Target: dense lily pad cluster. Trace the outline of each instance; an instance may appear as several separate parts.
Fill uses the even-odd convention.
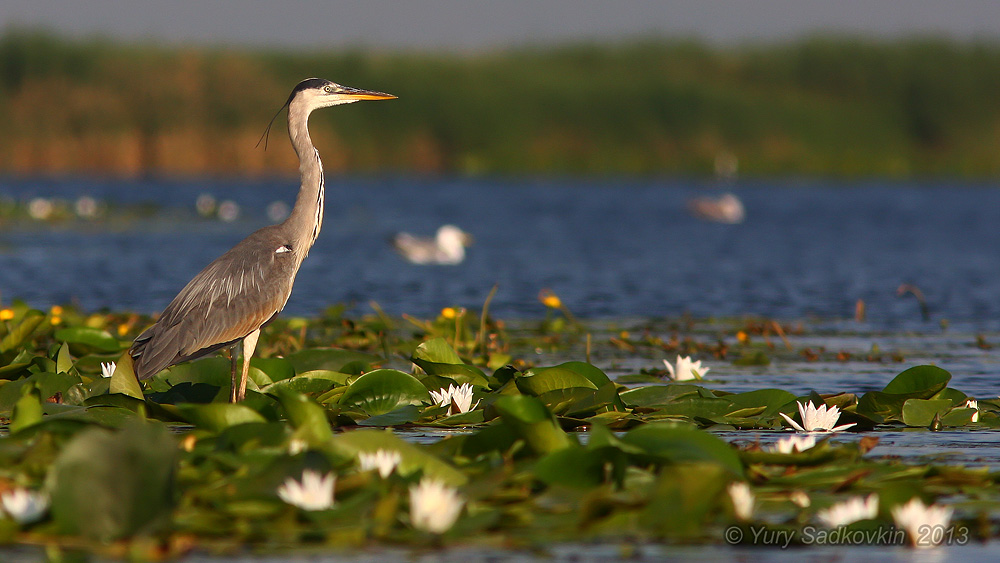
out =
[[[9,421],[8,434],[0,439],[0,491],[18,495],[24,511],[8,510],[0,521],[0,541],[58,546],[145,557],[175,556],[188,551],[282,550],[313,546],[430,545],[451,544],[535,548],[562,541],[676,541],[717,543],[734,540],[723,532],[735,526],[749,543],[763,529],[800,531],[807,526],[919,529],[923,516],[947,529],[951,539],[993,538],[998,476],[985,470],[901,463],[871,456],[878,434],[852,434],[889,428],[996,428],[1000,423],[997,401],[977,401],[948,386],[951,374],[932,365],[905,369],[880,391],[801,396],[776,388],[734,393],[668,380],[626,387],[589,362],[571,361],[541,367],[513,357],[500,323],[480,317],[478,327],[461,313],[429,321],[408,320],[417,330],[412,340],[388,342],[389,319],[383,315],[364,325],[347,321],[285,322],[264,347],[269,357],[253,359],[246,402],[229,405],[229,361],[211,357],[167,369],[142,386],[135,380],[125,348],[142,323],[132,315],[83,315],[60,310],[60,319],[22,307],[0,323],[0,416]],[[826,430],[849,428],[849,433],[790,433],[822,411]],[[338,331],[338,347],[304,345],[307,339]],[[773,431],[787,438],[763,447],[754,438]],[[727,442],[719,433],[747,431],[741,447]]]

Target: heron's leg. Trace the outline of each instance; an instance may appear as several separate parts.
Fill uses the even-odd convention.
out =
[[[230,402],[233,403],[237,402],[236,395],[239,387],[238,372],[238,355],[234,346],[229,351],[231,363],[231,389]]]
[[[231,402],[235,403],[241,401],[245,398],[245,393],[251,358],[255,349],[260,333],[259,328],[244,337],[242,347],[243,357],[242,374],[237,388],[234,375],[234,393],[231,397]]]

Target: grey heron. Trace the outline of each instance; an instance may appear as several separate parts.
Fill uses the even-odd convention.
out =
[[[289,298],[297,271],[320,232],[324,208],[324,175],[319,153],[312,143],[308,128],[308,116],[316,109],[366,100],[394,99],[391,94],[343,86],[324,79],[309,78],[295,86],[282,109],[288,108],[288,130],[292,145],[299,160],[300,188],[292,211],[283,222],[259,229],[208,265],[192,279],[166,307],[156,322],[137,337],[129,350],[136,375],[140,380],[149,378],[169,366],[208,355],[220,349],[232,347],[232,373],[231,402],[241,401],[245,395],[250,359],[256,346],[261,329],[281,311]],[[242,342],[243,361],[241,377],[237,378],[237,356],[235,347]]]

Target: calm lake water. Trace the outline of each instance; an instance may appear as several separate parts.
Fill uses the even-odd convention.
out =
[[[326,218],[321,236],[302,267],[286,312],[311,315],[334,303],[348,302],[365,311],[371,299],[393,314],[432,315],[449,304],[479,308],[493,284],[500,284],[492,309],[500,317],[536,317],[545,313],[537,298],[540,288],[552,288],[578,316],[591,318],[662,317],[689,313],[697,317],[758,315],[788,319],[852,317],[857,299],[866,301],[870,326],[891,329],[924,327],[916,299],[895,295],[901,283],[912,283],[924,292],[935,324],[944,318],[986,331],[1000,327],[1000,280],[997,255],[1000,244],[1000,191],[994,184],[754,181],[725,186],[678,180],[594,180],[348,178],[328,178]],[[104,308],[158,312],[197,271],[252,231],[268,223],[264,209],[272,201],[294,202],[296,181],[120,181],[67,178],[56,180],[0,179],[0,194],[23,202],[33,197],[77,198],[83,194],[126,207],[110,207],[104,220],[51,223],[12,220],[0,225],[0,298],[20,297],[37,307],[73,301],[89,310]],[[427,236],[444,223],[455,223],[476,237],[465,262],[456,266],[415,266],[398,257],[387,241],[399,230]],[[689,215],[685,203],[692,197],[717,194],[733,190],[746,204],[747,221],[736,225],[712,224]],[[193,206],[202,192],[238,203],[241,217],[230,223],[198,217]],[[150,214],[136,217],[136,206],[151,204]]]

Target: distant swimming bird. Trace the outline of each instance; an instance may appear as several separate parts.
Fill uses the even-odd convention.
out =
[[[717,198],[705,197],[695,198],[689,201],[688,207],[695,216],[706,220],[730,224],[735,224],[743,222],[745,218],[745,209],[740,199],[732,193],[727,193]]]
[[[297,271],[320,232],[324,206],[324,180],[322,163],[309,135],[308,117],[314,110],[364,100],[384,100],[396,97],[390,94],[347,87],[322,79],[312,78],[300,82],[292,91],[284,106],[288,108],[288,130],[294,150],[299,159],[301,183],[297,199],[290,215],[280,224],[265,227],[253,233],[207,266],[190,281],[164,310],[156,323],[138,336],[129,350],[137,378],[147,379],[169,366],[208,355],[217,350],[242,343],[243,355],[242,377],[237,375],[237,355],[234,348],[232,355],[232,384],[230,400],[235,403],[244,398],[250,360],[262,328],[282,310],[290,295]]]
[[[471,236],[456,226],[449,224],[440,227],[434,238],[420,238],[404,232],[396,235],[393,240],[393,245],[402,256],[411,263],[423,265],[452,265],[461,263],[465,257],[465,247],[470,246],[473,241]]]

